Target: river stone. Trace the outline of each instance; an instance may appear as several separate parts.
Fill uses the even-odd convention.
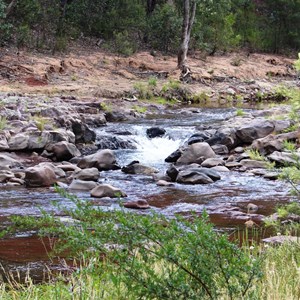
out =
[[[169,178],[170,176],[170,179],[174,182],[175,182],[179,172],[178,168],[177,168],[173,165],[172,165],[167,169],[166,173]]]
[[[236,134],[236,130],[234,128],[224,127],[222,128],[220,128],[211,138],[206,141],[209,145],[213,146],[214,145],[225,145],[227,148],[231,150],[232,149],[238,144],[238,139]]]
[[[10,138],[8,142],[10,152],[11,151],[19,150],[23,150],[27,148],[28,148],[29,135],[22,133],[18,133]]]
[[[75,135],[75,143],[90,143],[95,141],[96,139],[96,133],[92,130],[85,124],[80,120],[71,118],[72,128],[73,132]]]
[[[164,180],[160,180],[156,182],[156,185],[159,186],[173,186],[175,185],[171,182],[169,182]]]
[[[300,155],[299,153],[295,153],[285,152],[274,151],[273,153],[268,156],[268,157],[270,160],[282,165],[292,164],[296,164],[298,159],[300,159]]]
[[[244,159],[240,161],[240,164],[247,169],[257,169],[261,168],[263,169],[267,168],[267,162],[265,161],[261,161],[248,159]]]
[[[0,170],[0,182],[3,183],[9,181],[9,179],[10,179],[15,177],[13,172],[6,170]]]
[[[28,132],[28,136],[29,136],[27,149],[32,150],[44,149],[46,145],[50,142],[51,142],[51,135],[49,132],[45,131],[30,131],[32,132]]]
[[[178,175],[176,180],[178,183],[189,184],[206,184],[213,183],[213,180],[209,177],[203,173],[191,170],[187,169],[189,170],[186,170],[180,171]]]
[[[31,187],[47,187],[53,185],[56,181],[56,177],[55,173],[51,167],[46,165],[39,165],[25,169],[25,182],[26,186]]]
[[[216,167],[212,167],[211,169],[216,171],[219,172],[230,172],[230,171],[227,167],[223,166],[214,166]]]
[[[4,151],[8,149],[9,149],[9,144],[8,146],[7,138],[5,134],[0,133],[0,151]]]
[[[77,148],[74,144],[66,142],[67,141],[63,141],[55,144],[48,148],[46,149],[51,152],[52,152],[56,161],[67,161],[74,157],[77,157],[81,155],[80,151]]]
[[[74,172],[72,176],[73,179],[76,179],[86,181],[96,181],[99,179],[100,173],[98,169],[96,168],[86,168],[88,169],[79,170]]]
[[[2,153],[0,155],[0,168],[2,169],[9,168],[20,167],[23,165],[20,162],[6,154]]]
[[[157,173],[159,172],[157,169],[140,164],[138,161],[134,161],[132,162],[126,166],[122,167],[121,171],[127,174],[137,174],[148,175],[152,175],[153,173]]]
[[[80,168],[73,164],[68,162],[64,162],[58,165],[56,165],[56,167],[61,169],[66,172],[77,172],[81,170]]]
[[[62,178],[66,177],[66,175],[65,171],[60,168],[59,168],[55,165],[53,163],[47,162],[43,162],[38,165],[42,166],[46,166],[52,169],[57,177],[58,178]]]
[[[196,143],[188,146],[181,156],[177,161],[177,164],[184,164],[199,163],[201,164],[205,159],[210,158],[216,157],[216,155],[208,143],[204,142],[202,143]]]
[[[91,196],[93,197],[100,198],[107,197],[114,198],[123,197],[127,197],[127,195],[122,191],[120,189],[110,185],[106,184],[102,184],[97,186],[91,191]]]
[[[96,144],[96,145],[98,149],[109,149],[113,150],[122,149],[136,149],[136,147],[132,140],[125,140],[124,138],[116,136],[99,136],[101,137],[97,137]]]
[[[150,207],[149,203],[145,200],[139,200],[137,201],[130,201],[126,202],[123,204],[125,208],[138,209],[146,209],[150,208]]]
[[[271,134],[263,138],[259,139],[256,140],[252,143],[251,148],[258,150],[261,154],[266,155],[270,154],[275,151],[280,151],[283,149],[283,145],[284,141],[296,141],[300,135],[300,131],[295,131],[293,132],[286,133],[275,135]]]
[[[247,124],[243,125],[236,130],[236,134],[239,139],[240,139],[242,143],[246,143],[247,144],[251,143],[255,140],[266,136],[273,132],[275,127],[274,128],[274,123],[270,121],[262,119],[256,119],[251,122]]]
[[[72,131],[63,129],[64,128],[61,128],[56,130],[50,131],[49,132],[50,136],[51,134],[51,143],[55,143],[59,142],[64,141],[75,144],[75,135]]]
[[[225,165],[225,161],[223,159],[219,158],[210,158],[206,159],[204,162],[203,161],[201,165],[202,167],[206,167],[210,168],[216,166],[221,166]]]
[[[228,146],[222,145],[212,145],[211,147],[216,154],[221,155],[225,155],[229,153],[229,151],[227,147]]]
[[[187,142],[188,146],[189,145],[196,143],[203,142],[207,140],[211,137],[211,135],[204,131],[205,132],[199,132],[194,134],[190,137],[189,138]]]
[[[241,163],[236,161],[230,161],[225,163],[225,167],[230,168],[232,168],[241,167]]]
[[[101,150],[97,152],[94,154],[83,157],[78,163],[77,166],[82,169],[96,167],[99,171],[106,170],[111,170],[120,169],[116,162],[116,158],[113,152],[114,151],[112,151],[108,149],[104,149],[106,150]]]
[[[166,131],[165,129],[158,127],[151,127],[146,130],[146,133],[149,138],[152,138],[161,137],[165,135]]]
[[[94,181],[87,181],[76,179],[74,179],[69,186],[69,189],[80,190],[90,191],[94,189],[97,185],[98,184]]]
[[[24,180],[20,178],[13,177],[11,178],[10,178],[8,182],[10,183],[14,183],[19,185],[23,185],[25,184],[25,180]]]
[[[184,149],[180,148],[178,149],[169,155],[165,160],[165,162],[172,163],[170,162],[175,162],[181,157],[183,150]]]

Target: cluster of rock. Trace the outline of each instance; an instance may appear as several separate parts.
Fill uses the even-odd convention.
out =
[[[185,144],[167,157],[165,161],[171,164],[165,174],[159,175],[157,170],[135,161],[122,168],[117,164],[115,155],[112,151],[104,148],[112,148],[111,143],[118,148],[130,148],[131,144],[120,144],[120,140],[113,138],[105,140],[96,141],[96,134],[89,126],[104,126],[107,120],[115,121],[126,117],[119,114],[103,112],[96,103],[72,104],[65,101],[51,102],[51,108],[45,101],[34,105],[31,101],[25,109],[19,102],[10,101],[2,111],[7,123],[0,133],[0,182],[15,186],[22,185],[29,187],[41,187],[50,186],[55,183],[74,190],[89,190],[92,197],[126,197],[126,193],[112,186],[99,183],[100,172],[106,170],[120,170],[128,174],[141,174],[153,177],[159,186],[167,186],[175,183],[184,184],[209,184],[221,179],[220,173],[227,172],[231,169],[242,171],[247,171],[270,178],[276,178],[277,174],[267,171],[267,162],[251,159],[245,150],[246,146],[257,150],[271,161],[281,164],[296,162],[300,154],[283,151],[283,141],[296,141],[299,137],[299,131],[284,132],[293,125],[292,121],[274,120],[268,120],[263,116],[254,116],[247,115],[242,118],[236,117],[225,122],[218,129],[203,129],[192,135]],[[147,134],[149,138],[165,135],[166,131],[161,128],[149,128]],[[141,202],[125,203],[125,206],[132,208],[146,208],[150,206]],[[22,161],[20,154],[29,153]],[[89,154],[87,149],[92,149],[93,153]]]

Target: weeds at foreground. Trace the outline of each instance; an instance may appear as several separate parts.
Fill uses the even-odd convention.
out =
[[[108,282],[111,287],[108,291],[107,299],[220,299],[225,296],[229,299],[239,299],[250,296],[253,292],[253,284],[261,277],[260,264],[260,257],[254,258],[233,243],[229,242],[228,235],[217,233],[209,222],[206,213],[201,217],[195,215],[191,222],[179,217],[170,220],[158,215],[140,215],[128,213],[122,210],[118,212],[104,212],[99,207],[95,208],[88,202],[77,199],[61,190],[59,191],[71,199],[77,207],[67,213],[78,222],[63,224],[53,216],[44,213],[42,218],[38,219],[30,217],[13,217],[15,228],[33,228],[38,229],[41,236],[58,236],[60,242],[54,252],[58,254],[67,249],[71,256],[88,262],[95,262],[91,269],[83,268],[79,273],[71,276],[86,276],[76,289],[84,288],[90,284],[95,285],[99,289]]]

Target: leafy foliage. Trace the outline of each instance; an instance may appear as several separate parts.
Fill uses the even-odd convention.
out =
[[[94,272],[100,271],[104,268],[109,268],[111,282],[117,287],[126,287],[127,299],[216,299],[221,295],[225,294],[231,299],[242,298],[248,294],[255,279],[260,276],[259,265],[259,260],[255,260],[244,251],[228,240],[228,236],[216,232],[208,221],[208,216],[204,213],[201,217],[194,215],[193,220],[186,220],[180,217],[169,219],[155,214],[149,215],[132,214],[122,210],[117,212],[105,212],[98,208],[93,207],[90,203],[76,198],[60,190],[60,192],[74,201],[76,207],[68,212],[74,221],[66,224],[62,223],[55,217],[44,213],[43,217],[38,220],[31,217],[15,217],[14,222],[17,227],[27,228],[31,227],[38,228],[40,236],[57,236],[59,242],[56,249],[56,254],[66,250],[73,256],[89,259],[103,257],[103,261]]]

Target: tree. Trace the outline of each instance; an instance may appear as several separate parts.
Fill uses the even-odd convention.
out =
[[[183,13],[183,21],[182,26],[181,43],[180,48],[178,54],[178,68],[182,70],[184,73],[188,69],[186,65],[187,55],[190,40],[191,32],[195,17],[196,11],[196,0],[184,0]]]

